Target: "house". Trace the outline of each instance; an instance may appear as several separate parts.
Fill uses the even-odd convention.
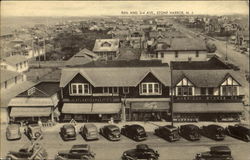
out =
[[[94,53],[93,52],[88,50],[88,49],[85,48],[83,49],[74,55],[66,62],[66,66],[75,66],[84,64],[88,63],[92,61],[95,61],[99,59],[99,56]]]
[[[11,123],[12,122],[18,122],[33,121],[38,122],[39,120],[44,123],[46,123],[49,121],[53,122],[54,120],[54,112],[57,107],[58,104],[60,99],[59,92],[60,94],[59,82],[40,82],[27,90],[19,94],[15,97],[11,99],[8,105],[8,111]]]
[[[136,48],[143,48],[144,40],[145,40],[145,36],[143,31],[130,31],[130,33],[128,37],[128,40],[131,47]]]
[[[207,54],[208,54],[205,42],[198,39],[190,38],[169,38],[167,39],[161,39],[156,42],[154,47],[153,48],[154,51],[148,53],[150,58],[163,60],[161,61],[164,63],[170,63],[170,61],[205,61],[207,58]]]
[[[28,60],[25,56],[19,55],[13,55],[15,56],[10,56],[3,59],[2,58],[1,65],[1,69],[4,69],[12,71],[19,72],[19,73],[27,71],[29,68],[28,64]]]
[[[119,52],[119,47],[120,47],[119,43],[119,39],[96,39],[95,44],[93,50],[93,52],[102,58],[106,60],[112,60],[116,58],[118,56]]]
[[[179,62],[175,62],[172,72],[173,99],[173,119],[176,121],[240,121],[240,116],[243,111],[243,95],[241,92],[242,85],[241,84],[241,79],[236,72],[232,70],[227,68],[223,69],[223,66],[219,67],[204,67],[200,69],[197,69],[197,62],[189,62],[192,63],[196,63],[196,66],[192,65],[195,69],[186,66],[187,64],[182,67],[177,67],[178,65],[180,66]],[[201,65],[202,61],[198,63]],[[205,65],[208,62],[204,62]],[[187,67],[186,69],[183,67]]]
[[[12,71],[4,69],[1,68],[0,76],[1,78],[1,91],[7,90],[7,89],[11,88],[11,87],[21,83],[24,81],[26,81],[26,77],[25,75],[15,71]]]
[[[107,61],[106,63],[92,62],[81,67],[63,68],[62,71],[60,83],[62,99],[62,108],[58,110],[61,112],[60,121],[68,122],[73,119],[82,122],[93,122],[108,121],[112,119],[117,121],[122,120],[133,120],[138,121],[167,119],[169,114],[169,89],[170,83],[169,68],[167,64],[162,64],[158,61],[152,62],[147,62],[135,60],[136,61]]]

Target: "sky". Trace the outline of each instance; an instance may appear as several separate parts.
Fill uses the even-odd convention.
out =
[[[121,13],[133,11],[138,11],[136,12],[145,11],[151,11],[155,12],[160,11],[168,12],[173,11],[182,11],[185,13],[187,12],[197,14],[225,15],[226,14],[243,14],[247,15],[249,12],[249,5],[247,1],[153,1],[102,1],[1,1],[1,15],[4,16],[89,16],[112,15],[122,15]]]

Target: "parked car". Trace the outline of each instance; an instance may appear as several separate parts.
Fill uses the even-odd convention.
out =
[[[121,135],[119,127],[118,127],[115,125],[108,125],[104,126],[104,127],[100,129],[100,134],[107,138],[108,139],[112,141],[116,141],[120,140]]]
[[[194,160],[233,160],[233,157],[232,157],[230,148],[227,146],[213,146],[215,147],[210,147],[210,151],[196,154],[196,156]]]
[[[91,151],[90,146],[87,144],[81,144],[79,145],[73,145],[71,149],[68,151],[63,151],[57,152],[59,153],[55,156],[55,160],[94,160],[95,158],[95,153]]]
[[[62,138],[62,139],[66,141],[67,140],[75,140],[76,138],[76,131],[75,127],[71,124],[66,124],[62,126],[60,130],[60,134]]]
[[[40,137],[42,138],[43,136],[42,129],[41,131],[41,126],[40,126],[37,124],[29,124],[24,130],[25,136],[26,134],[28,138],[35,140]]]
[[[138,159],[143,160],[158,160],[159,156],[158,152],[148,147],[148,145],[144,144],[138,144],[136,147],[136,149],[131,149],[124,152],[122,156],[122,160],[140,160]]]
[[[99,135],[97,127],[93,124],[86,124],[80,128],[80,133],[85,139],[86,140],[95,140],[99,139]]]
[[[126,125],[121,129],[121,133],[126,136],[136,141],[139,141],[146,140],[147,136],[147,132],[146,134],[144,127],[140,126],[142,125],[132,124],[134,125]]]
[[[203,135],[212,139],[217,140],[224,140],[225,138],[225,132],[224,128],[218,125],[211,124],[213,125],[204,126],[202,127],[202,131]]]
[[[6,157],[6,160],[48,160],[48,154],[44,147],[38,143],[37,143],[30,146],[19,149],[19,151],[9,151]]]
[[[226,129],[227,134],[233,137],[235,137],[243,140],[249,142],[250,140],[250,127],[249,125],[237,124],[236,125],[232,126],[234,125],[229,125]]]
[[[188,124],[186,125],[181,125],[179,129],[180,133],[181,136],[187,139],[192,141],[197,140],[201,139],[200,138],[200,130],[198,126],[192,124]]]
[[[21,139],[20,125],[18,124],[11,124],[7,126],[6,131],[6,136],[7,140],[14,140]]]
[[[159,128],[155,129],[155,134],[158,136],[168,140],[172,142],[175,141],[179,140],[180,138],[179,133],[177,132],[179,132],[177,127],[169,125],[164,125],[166,126],[160,126]]]

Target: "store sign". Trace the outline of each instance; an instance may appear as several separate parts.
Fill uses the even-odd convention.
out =
[[[158,107],[156,102],[152,102],[148,103],[144,103],[144,106],[142,107],[149,109],[156,109]]]

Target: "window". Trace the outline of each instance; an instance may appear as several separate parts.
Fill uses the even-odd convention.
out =
[[[123,92],[124,94],[128,94],[129,92],[129,87],[123,87]]]
[[[71,84],[70,93],[72,95],[83,95],[90,94],[90,89],[89,84],[77,83],[73,83]]]
[[[118,94],[119,92],[119,88],[117,87],[113,87],[112,90],[113,94]]]
[[[161,52],[161,58],[164,58],[164,52]]]
[[[199,57],[199,51],[196,51],[196,57]]]
[[[161,94],[160,84],[158,83],[142,83],[141,85],[142,89],[142,93],[140,94],[146,94],[150,95],[157,94]]]
[[[178,58],[178,51],[175,51],[175,58]]]
[[[214,89],[212,88],[208,88],[208,95],[213,95],[214,91]]]
[[[201,90],[201,95],[206,95],[206,88],[202,87]]]
[[[193,95],[192,91],[192,87],[178,87],[177,90],[179,96],[188,96]]]
[[[237,90],[237,86],[223,86],[222,89],[222,95],[227,96],[237,95],[238,94]]]
[[[15,83],[17,83],[17,77],[15,77]]]
[[[22,69],[22,67],[23,63],[21,61],[20,65],[20,69]]]
[[[109,93],[109,87],[103,87],[103,93]]]

